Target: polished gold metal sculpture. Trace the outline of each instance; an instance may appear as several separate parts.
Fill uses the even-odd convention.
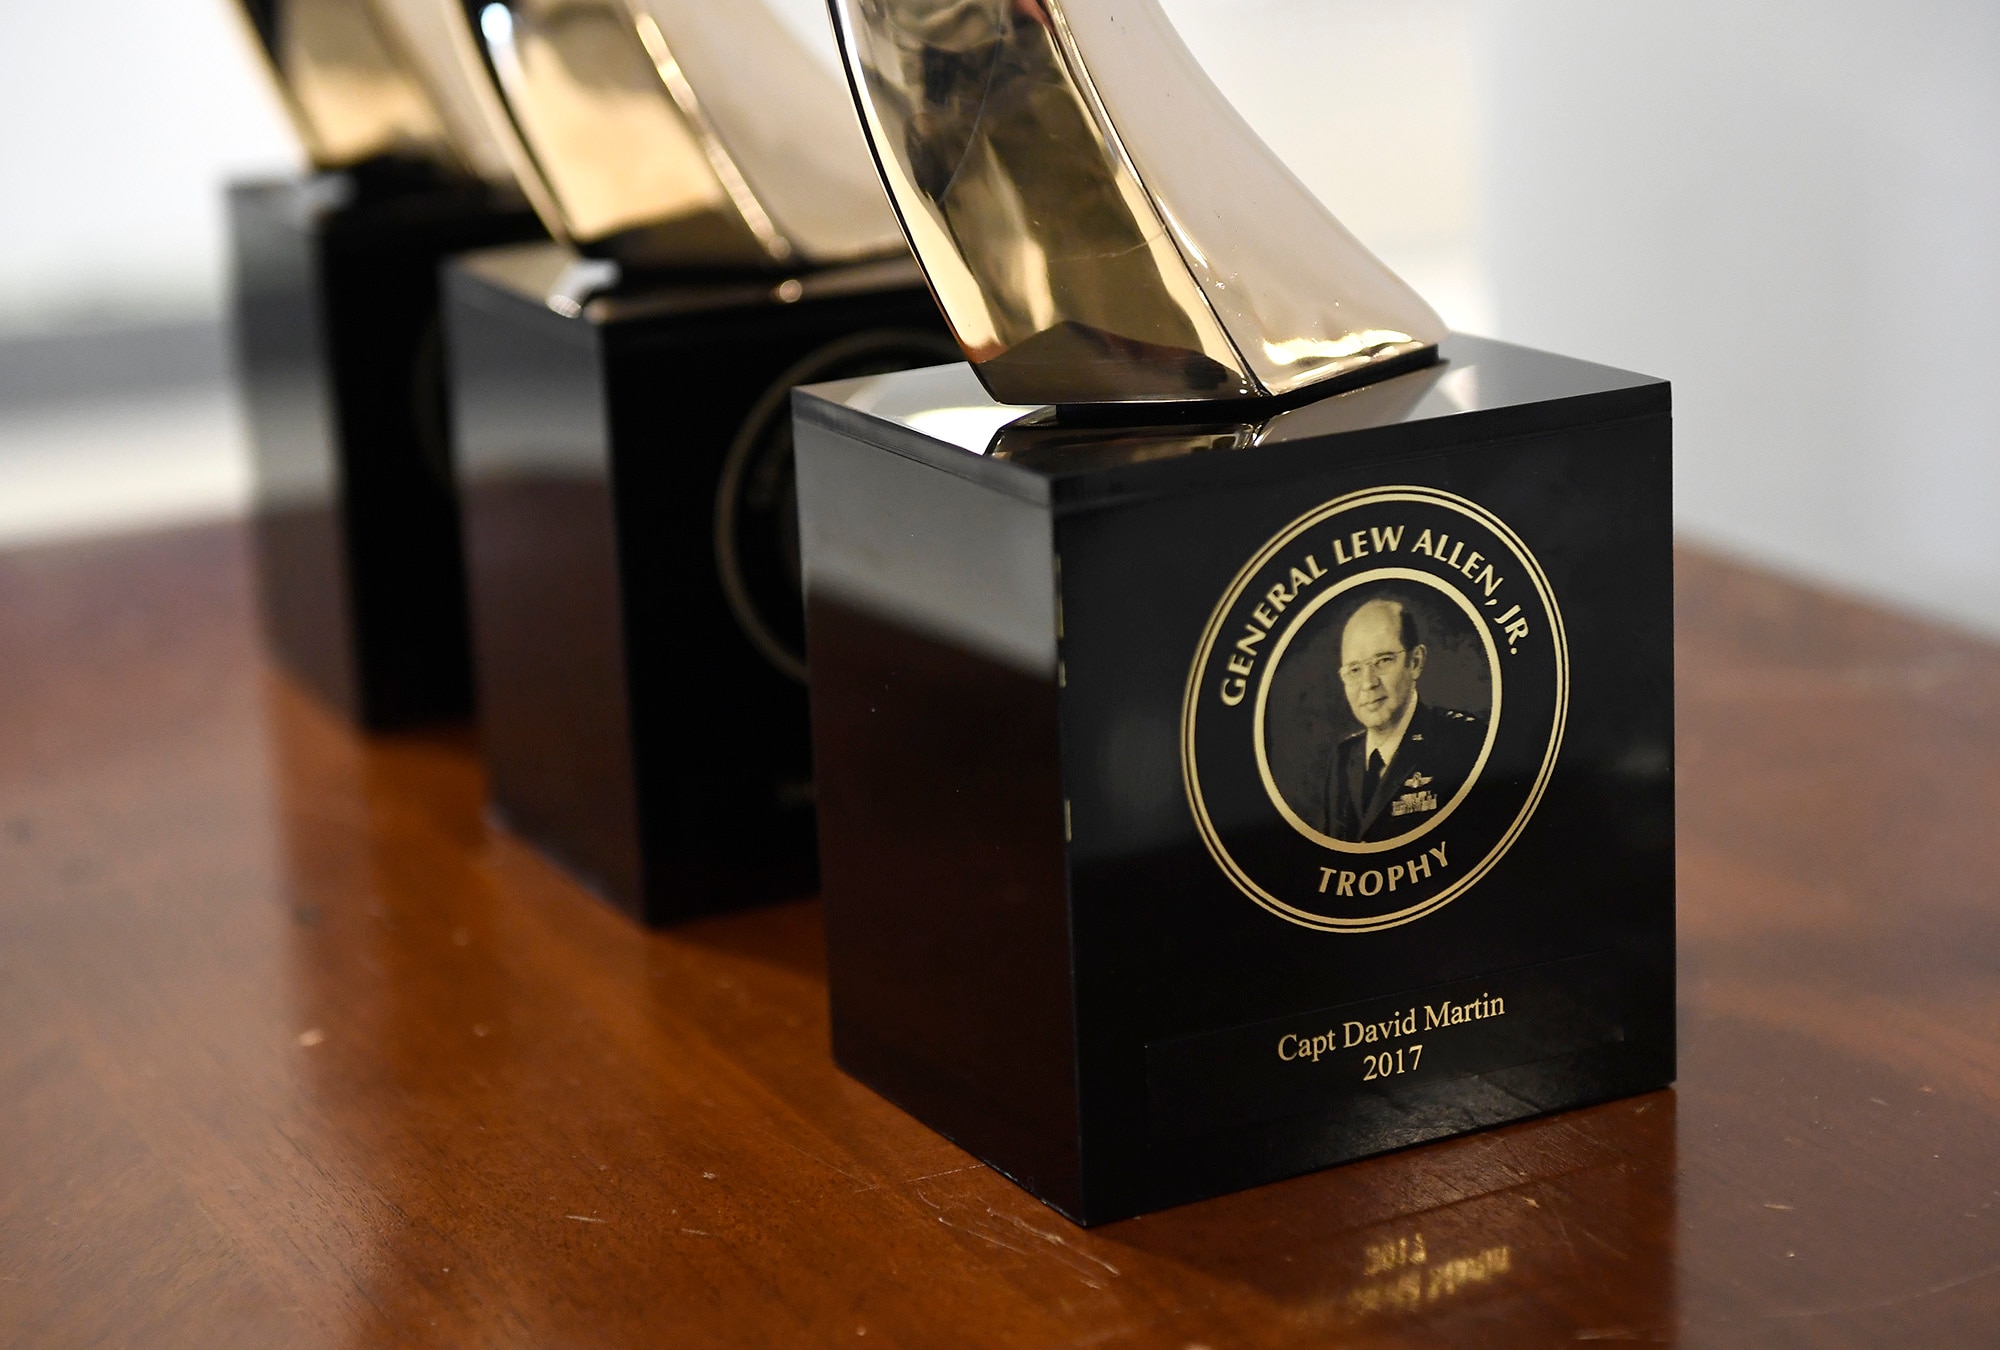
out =
[[[866,131],[906,234],[965,352],[993,396],[1005,403],[1107,403],[1233,399],[1293,393],[1331,380],[1363,380],[1429,360],[1447,328],[1433,310],[1346,231],[1255,134],[1209,80],[1154,0],[829,0]]]
[[[471,57],[457,0],[365,0],[397,55],[422,84],[459,159],[476,176],[496,185],[515,186],[518,171],[484,76]]]
[[[318,168],[337,170],[389,155],[424,160],[455,171],[472,167],[454,144],[436,105],[365,0],[242,0],[236,11],[246,22],[275,79],[279,96],[310,160]]]
[[[901,240],[840,81],[758,0],[432,0],[458,7],[461,40],[501,98],[494,102],[521,183],[554,233],[585,251],[642,267],[786,268],[901,253]]]

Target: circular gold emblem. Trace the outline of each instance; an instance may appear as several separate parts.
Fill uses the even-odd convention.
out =
[[[1296,924],[1327,931],[1368,932],[1412,922],[1461,896],[1492,869],[1527,826],[1556,762],[1567,710],[1569,673],[1562,617],[1545,574],[1520,538],[1493,514],[1457,495],[1423,487],[1385,487],[1340,497],[1287,524],[1234,578],[1205,628],[1189,677],[1181,721],[1185,788],[1205,844],[1231,882],[1264,908]]]

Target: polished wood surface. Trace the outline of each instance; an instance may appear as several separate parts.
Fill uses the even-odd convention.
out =
[[[2000,1343],[2000,688],[2000,649],[1690,553],[1681,566],[1682,1078],[1676,1090],[1442,1143],[1085,1233],[835,1070],[829,1062],[816,906],[796,903],[648,936],[482,820],[473,744],[451,734],[360,741],[258,659],[241,536],[221,529],[0,555],[0,1345],[261,1346],[347,1345],[1474,1346],[1628,1342],[1723,1346],[1986,1346]]]

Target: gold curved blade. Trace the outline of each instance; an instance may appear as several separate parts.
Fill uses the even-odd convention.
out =
[[[835,74],[820,63],[756,0],[452,0],[505,115],[522,181],[553,231],[587,251],[647,267],[773,267],[857,259],[901,250],[900,237]]]
[[[575,244],[640,266],[670,265],[689,260],[748,267],[772,262],[772,250],[736,211],[697,134],[668,95],[623,0],[470,0],[468,6],[485,62],[543,190],[540,195],[556,214],[552,227]]]
[[[310,160],[320,169],[346,168],[383,155],[422,158],[454,170],[466,167],[425,87],[408,67],[364,0],[243,0],[235,9],[252,34],[277,85],[283,103]]]
[[[968,357],[993,396],[1006,403],[1108,403],[1229,399],[1288,394],[1332,380],[1360,380],[1423,360],[1447,332],[1436,312],[1350,235],[1260,140],[1203,72],[1154,0],[829,0],[866,133],[906,234]]]
[[[421,81],[457,155],[476,176],[497,186],[515,186],[517,170],[480,71],[466,38],[462,13],[455,0],[365,0],[402,62]]]
[[[800,259],[823,264],[905,253],[900,231],[872,163],[839,68],[830,27],[822,28],[823,60],[761,0],[628,0],[661,65],[677,68],[685,86],[675,96],[703,124],[772,224]]]

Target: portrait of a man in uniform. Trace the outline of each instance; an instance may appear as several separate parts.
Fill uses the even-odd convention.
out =
[[[1326,834],[1343,842],[1375,844],[1419,830],[1455,797],[1478,762],[1486,732],[1477,714],[1433,705],[1422,696],[1421,686],[1429,653],[1410,607],[1395,598],[1375,598],[1362,603],[1348,617],[1341,633],[1338,674],[1347,704],[1360,728],[1337,742],[1325,783]]]

